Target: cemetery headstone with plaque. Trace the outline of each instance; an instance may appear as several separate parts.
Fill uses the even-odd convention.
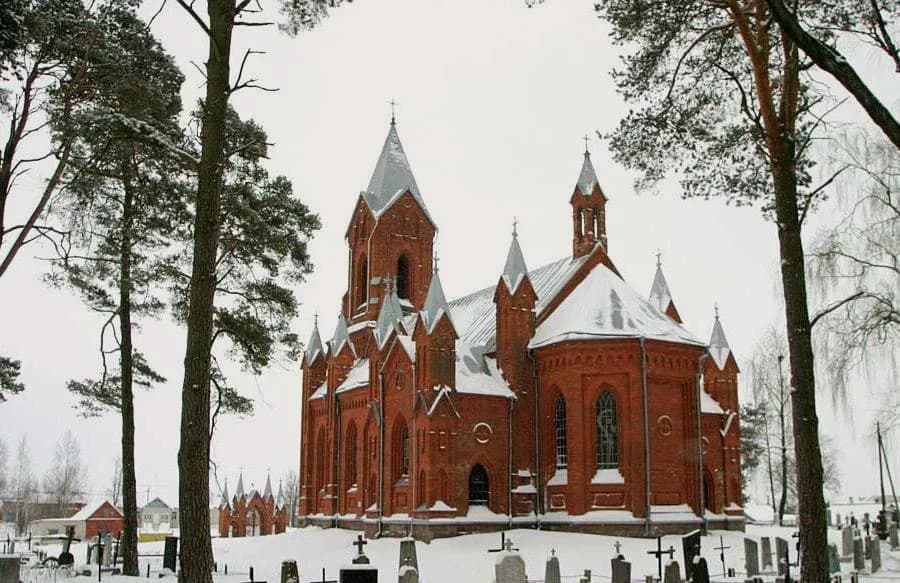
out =
[[[865,561],[863,541],[861,537],[856,537],[853,542],[853,561],[854,569],[859,570],[863,570],[865,567]]]
[[[680,566],[678,562],[674,560],[671,560],[666,563],[663,582],[666,583],[682,583],[680,571]]]
[[[852,557],[853,551],[853,530],[851,526],[847,526],[842,529],[842,557],[847,558]]]
[[[631,583],[631,563],[627,561],[621,555],[611,559],[611,565],[612,583]]]
[[[776,536],[776,552],[777,574],[780,576],[786,574],[788,567],[788,541]]]
[[[495,562],[495,579],[496,583],[527,583],[524,558],[517,552],[512,550],[512,542],[509,538],[505,540],[506,550],[500,554]]]
[[[748,538],[744,538],[745,562],[745,569],[747,576],[755,576],[760,573],[759,564],[759,551],[757,542],[755,540]]]
[[[701,548],[701,535],[698,529],[682,537],[683,556],[685,567],[685,573],[686,579],[691,580],[692,578],[695,557],[699,556]]]
[[[693,577],[691,580],[692,583],[710,583],[710,576],[708,566],[705,558],[698,556],[695,560],[693,568]]]
[[[772,554],[771,541],[770,537],[762,537],[761,541],[762,555],[762,567],[763,571],[769,571],[773,569]]]

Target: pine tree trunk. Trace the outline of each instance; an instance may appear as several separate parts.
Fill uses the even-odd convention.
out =
[[[210,354],[213,331],[213,309],[216,281],[215,266],[220,230],[220,196],[224,154],[225,122],[229,92],[229,59],[235,4],[233,0],[209,0],[209,54],[206,66],[207,80],[201,131],[201,158],[199,167],[194,230],[192,277],[190,285],[184,377],[182,396],[181,440],[178,454],[182,581],[189,583],[211,583],[213,560],[210,535],[209,474],[210,390]]]
[[[788,481],[788,471],[785,422],[784,399],[782,392],[781,401],[782,403],[780,411],[780,423],[781,463],[781,493],[778,512],[778,522],[779,526],[783,526],[783,519],[786,508]],[[779,358],[779,366],[782,365]]]
[[[780,156],[774,163],[775,208],[778,226],[782,279],[790,360],[792,413],[798,487],[800,545],[803,553],[801,579],[802,583],[820,583],[829,579],[825,509],[823,490],[823,474],[815,399],[815,377],[806,286],[803,247],[797,201],[797,183],[795,171],[794,145],[789,136],[780,136]]]
[[[129,174],[130,163],[126,162],[123,184],[124,188],[120,261],[119,304],[119,324],[121,337],[120,358],[121,380],[121,420],[122,426],[121,443],[124,520],[124,529],[122,533],[121,542],[124,575],[138,576],[137,535],[138,522],[137,511],[134,445],[133,359],[131,304],[132,279],[131,275],[133,212],[133,192]]]

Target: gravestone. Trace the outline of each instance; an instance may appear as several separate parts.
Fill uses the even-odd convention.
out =
[[[512,545],[512,541],[507,539],[506,544],[507,550],[499,555],[495,563],[495,579],[496,583],[526,583],[526,579],[525,562],[521,555],[517,552],[511,550]]]
[[[341,568],[339,572],[339,583],[378,583],[378,570],[366,565],[358,564]]]
[[[695,558],[692,571],[693,573],[692,583],[710,583],[710,577],[707,563],[705,558],[699,556]]]
[[[836,514],[836,526],[840,527],[842,524],[842,517],[839,511]]]
[[[842,556],[846,558],[847,557],[851,557],[853,552],[853,529],[849,526],[847,526],[842,529]]]
[[[871,555],[870,559],[871,561],[871,573],[875,573],[880,570],[881,566],[881,561],[880,538],[874,537],[871,543],[871,547],[870,551]]]
[[[685,567],[685,576],[689,581],[692,577],[695,557],[699,556],[701,547],[700,531],[696,530],[682,537],[683,556]]]
[[[762,567],[764,571],[771,570],[773,567],[772,558],[772,554],[771,541],[770,537],[762,537],[761,541],[762,551]]]
[[[759,551],[757,542],[755,540],[748,538],[744,538],[745,564],[745,571],[748,577],[754,576],[760,574],[759,563]]]
[[[369,559],[365,555],[363,550],[363,546],[369,543],[363,539],[363,535],[358,535],[356,541],[352,544],[358,548],[357,556],[352,559],[352,564],[357,565],[366,565],[370,563]]]
[[[110,567],[112,563],[113,548],[112,539],[111,535],[108,532],[103,535],[102,540],[102,563],[103,567]]]
[[[667,562],[665,567],[663,583],[682,583],[680,572],[680,566],[678,562],[673,560]]]
[[[865,562],[863,542],[861,538],[858,537],[853,540],[853,561],[854,569],[859,570],[863,570],[865,567]]]
[[[415,539],[407,537],[400,540],[399,564],[398,568],[402,567],[407,564],[412,566],[418,571],[419,567],[417,559],[417,554],[416,550]]]
[[[299,575],[296,561],[292,560],[286,560],[282,562],[281,569],[281,574],[280,583],[299,583]]]
[[[612,583],[631,583],[631,563],[620,556],[612,559],[611,564]]]
[[[871,555],[871,539],[868,535],[863,538],[864,546],[864,558],[869,559]]]
[[[178,539],[178,537],[166,536],[164,544],[163,563],[163,568],[168,569],[173,573],[177,572]]]
[[[779,576],[783,575],[787,572],[788,560],[788,542],[780,537],[776,537],[776,553],[777,573]]]
[[[555,551],[551,551],[551,556],[546,560],[544,583],[561,583],[560,567],[558,557],[555,556]]]
[[[898,533],[898,524],[895,522],[890,524],[889,531],[889,537],[891,550],[897,550],[900,546],[900,533]]]
[[[829,571],[831,574],[840,572],[840,561],[836,544],[828,544],[829,556]]]
[[[20,561],[18,556],[0,556],[0,583],[19,583],[20,569]]]
[[[405,563],[399,567],[398,574],[398,583],[419,583],[419,575],[418,570],[412,563],[412,558],[408,556],[404,559]]]
[[[832,513],[830,509],[827,509],[826,512],[827,526],[831,526],[833,525],[832,518]]]

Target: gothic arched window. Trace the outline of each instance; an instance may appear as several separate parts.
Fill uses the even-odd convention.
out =
[[[316,487],[320,489],[324,487],[325,483],[326,447],[325,429],[320,427],[317,440],[317,452],[316,483]]]
[[[402,418],[398,418],[395,422],[393,433],[393,453],[392,460],[394,472],[394,478],[397,480],[408,478],[409,474],[410,459],[409,452],[409,432],[405,422]]]
[[[482,505],[487,506],[489,503],[489,480],[488,475],[484,467],[480,464],[476,464],[471,471],[469,479],[469,505]]]
[[[555,414],[555,427],[556,469],[567,469],[567,444],[566,421],[566,406],[563,397],[559,396],[556,401]]]
[[[355,304],[352,308],[357,308],[365,304],[367,300],[368,288],[368,268],[366,256],[362,256],[357,266],[356,279],[356,287]]]
[[[597,469],[609,469],[618,468],[619,464],[618,451],[618,433],[616,404],[614,396],[608,390],[601,394],[596,403],[596,420],[597,424],[596,445],[596,461]]]
[[[405,255],[402,255],[398,258],[396,272],[396,288],[399,299],[408,299],[410,295],[410,276],[409,261]]]

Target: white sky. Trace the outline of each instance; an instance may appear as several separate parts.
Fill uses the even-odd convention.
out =
[[[520,242],[531,269],[571,253],[570,196],[580,168],[584,132],[611,131],[626,110],[607,73],[617,60],[606,25],[594,18],[592,1],[556,0],[530,10],[519,0],[381,0],[355,2],[337,9],[321,28],[293,39],[269,29],[237,28],[234,71],[246,45],[268,53],[251,59],[247,67],[262,84],[281,88],[277,93],[241,91],[232,101],[242,115],[260,121],[274,143],[270,170],[289,176],[298,194],[322,219],[323,227],[309,247],[317,269],[297,291],[303,305],[294,329],[306,340],[314,312],[319,310],[324,339],[330,337],[346,281],[346,247],[342,236],[359,191],[366,186],[388,128],[390,98],[398,100],[398,129],[425,201],[440,230],[437,241],[445,290],[450,298],[496,283],[506,255],[513,214],[518,217]],[[657,193],[634,193],[631,175],[612,162],[604,145],[595,139],[590,146],[600,183],[608,197],[609,252],[627,281],[642,294],[650,291],[657,247],[662,249],[665,275],[685,325],[702,339],[710,336],[714,301],[720,305],[724,327],[739,363],[745,363],[758,336],[778,313],[776,229],[754,209],[727,207],[723,201],[681,201],[677,184],[668,183]],[[21,359],[27,392],[0,406],[0,436],[12,450],[20,435],[26,432],[38,475],[49,465],[54,445],[67,427],[77,433],[90,469],[91,490],[100,494],[107,487],[120,441],[116,417],[86,420],[77,417],[64,382],[98,373],[98,321],[70,291],[49,289],[39,280],[47,265],[28,256],[42,252],[35,247],[25,254],[0,284],[0,353]],[[257,414],[251,418],[222,420],[213,444],[213,457],[232,487],[242,466],[247,486],[262,487],[269,467],[275,480],[299,459],[299,365],[288,362],[239,383],[244,393],[257,399]],[[164,321],[144,323],[136,344],[170,382],[136,398],[139,502],[157,495],[177,504],[177,461],[183,331]],[[840,445],[846,495],[873,493],[878,480],[874,451],[860,440],[868,420],[866,387],[858,387],[855,420],[832,415],[823,396],[823,423]],[[191,108],[203,82],[191,61],[204,62],[206,38],[172,1],[152,27],[187,75],[185,105]],[[876,54],[864,50],[863,61],[878,71]],[[843,107],[842,116],[859,118],[854,104]],[[159,4],[145,5],[148,16]]]

